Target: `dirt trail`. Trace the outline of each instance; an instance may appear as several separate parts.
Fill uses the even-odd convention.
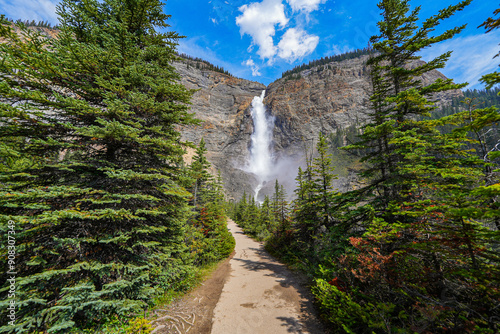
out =
[[[164,309],[157,309],[152,316],[151,323],[154,329],[152,334],[211,334],[213,311],[220,297],[224,285],[230,274],[231,268],[229,263],[230,259],[226,259],[218,267],[200,286],[182,298],[174,302]]]
[[[165,309],[157,309],[152,316],[153,334],[165,334],[169,333],[182,334],[273,334],[288,333],[314,334],[325,333],[316,319],[309,292],[304,286],[305,281],[287,270],[285,266],[276,261],[266,252],[261,244],[247,237],[235,223],[229,220],[228,227],[236,240],[236,247],[232,257],[224,261],[201,286],[182,298],[174,302]]]
[[[223,288],[222,293],[213,313],[211,334],[252,334],[309,333],[313,334],[322,333],[321,326],[316,319],[311,301],[311,297],[306,289],[302,286],[304,282],[266,252],[261,244],[247,237],[239,227],[233,222],[229,220],[228,227],[236,240],[235,254],[230,261],[231,273]]]

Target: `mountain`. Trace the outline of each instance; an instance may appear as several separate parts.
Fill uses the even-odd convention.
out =
[[[371,91],[370,78],[366,64],[369,50],[357,50],[351,53],[326,58],[299,66],[285,73],[282,78],[272,83],[267,87],[260,83],[234,77],[223,69],[200,59],[182,55],[179,61],[174,64],[181,77],[181,83],[188,88],[197,90],[193,95],[191,109],[202,122],[201,126],[193,126],[180,129],[183,139],[198,144],[202,137],[206,143],[208,160],[213,164],[214,170],[220,170],[229,198],[239,200],[244,192],[252,195],[259,182],[255,176],[245,171],[248,162],[251,137],[254,129],[251,114],[251,104],[254,97],[261,95],[262,91],[266,90],[265,104],[269,113],[274,116],[275,123],[273,134],[273,154],[276,164],[276,176],[281,184],[285,185],[288,195],[292,195],[295,187],[294,180],[298,166],[305,164],[305,153],[313,150],[320,131],[327,134],[356,125],[364,124],[370,107],[369,98]],[[341,174],[335,185],[340,191],[354,187],[356,182],[351,172]],[[57,38],[59,31],[44,24],[32,24],[28,22],[31,30],[35,30],[47,38]],[[447,105],[464,95],[458,90],[451,92],[441,93],[434,98],[441,105]],[[439,78],[445,79],[444,75],[437,71],[432,71],[422,78],[423,82],[429,84]],[[260,195],[273,194],[274,181],[264,185]],[[189,149],[184,159],[189,162],[195,151]],[[417,66],[420,62],[416,61],[410,66]],[[19,28],[14,28],[19,35]]]
[[[181,82],[188,88],[197,90],[192,99],[191,111],[195,113],[197,118],[203,121],[202,125],[188,127],[181,129],[182,139],[198,144],[203,137],[207,148],[207,158],[216,169],[220,170],[229,196],[238,199],[244,191],[251,193],[254,187],[250,186],[256,182],[255,177],[246,173],[242,170],[247,162],[251,135],[253,131],[253,125],[251,115],[251,103],[254,97],[260,95],[266,88],[263,84],[233,77],[233,76],[212,70],[203,68],[203,63],[185,59],[184,61],[175,63],[175,67],[182,78]],[[193,150],[189,150],[186,159],[189,163]]]
[[[243,170],[249,156],[250,140],[253,129],[253,122],[251,116],[251,100],[265,89],[267,94],[264,100],[268,112],[274,116],[273,150],[279,181],[285,185],[290,196],[294,188],[294,176],[299,165],[304,165],[306,152],[314,148],[319,132],[332,133],[350,126],[363,124],[367,118],[366,114],[370,109],[369,98],[372,90],[367,66],[368,54],[355,58],[332,62],[304,69],[285,76],[266,87],[259,83],[233,77],[229,75],[206,69],[195,68],[193,61],[186,60],[175,65],[182,78],[182,83],[189,88],[199,89],[193,96],[191,109],[204,123],[200,126],[182,130],[183,138],[198,143],[202,136],[208,145],[207,157],[221,173],[229,196],[236,199],[240,198],[244,191],[251,195],[258,183],[257,178]],[[453,99],[462,96],[462,92],[458,90],[450,93],[441,93],[434,98],[439,105],[450,104]],[[341,190],[353,187],[352,175],[342,175],[336,182],[335,186]],[[427,84],[446,77],[438,71],[433,71],[421,78]],[[267,182],[260,194],[272,194],[274,182]],[[422,62],[417,61],[410,66],[416,66]]]

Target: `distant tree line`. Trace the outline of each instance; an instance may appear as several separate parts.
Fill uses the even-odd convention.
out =
[[[453,98],[451,104],[444,106],[438,111],[433,114],[433,118],[438,118],[451,115],[463,110],[466,107],[463,102],[470,99],[473,104],[480,108],[487,108],[492,106],[496,106],[500,105],[500,88],[498,87],[496,88],[479,90],[475,89],[472,90],[468,89],[463,92],[463,97],[459,97]]]
[[[53,26],[50,22],[46,21],[25,20],[23,20],[19,19],[14,21],[13,19],[7,18],[6,19],[6,20],[13,23],[20,24],[24,25],[28,27],[40,27],[52,29],[59,29],[58,25]]]
[[[226,70],[222,67],[214,65],[207,61],[197,57],[193,57],[183,53],[178,55],[180,56],[179,57],[195,62],[195,67],[196,69],[205,70],[209,70],[225,74],[232,77],[233,75]],[[189,61],[187,65],[189,69],[190,66]]]
[[[466,90],[463,92],[463,96],[453,98],[450,104],[444,106],[432,113],[431,118],[436,120],[446,117],[452,117],[457,114],[467,112],[471,113],[476,109],[486,109],[500,105],[500,88],[496,88],[479,90],[475,89],[471,90]],[[484,143],[491,147],[497,147],[500,130],[499,126],[495,123],[485,132],[481,136],[481,141],[468,143],[466,147],[477,151],[481,151],[480,144]],[[447,124],[439,126],[439,131],[442,133],[451,133],[452,131],[456,131],[458,125],[454,124]]]
[[[328,57],[323,57],[323,58],[305,63],[290,70],[286,71],[282,73],[282,78],[288,77],[292,76],[294,78],[300,78],[300,75],[296,76],[292,75],[297,75],[300,72],[317,66],[326,65],[332,62],[339,62],[345,60],[357,58],[361,57],[361,56],[370,54],[374,51],[371,47],[367,47],[362,49],[359,49],[341,54]]]

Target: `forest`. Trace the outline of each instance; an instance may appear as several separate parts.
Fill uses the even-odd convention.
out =
[[[22,38],[13,31],[11,22],[2,17],[0,27],[1,44],[0,83],[0,217],[2,237],[8,235],[8,246],[1,249],[0,331],[10,333],[112,332],[111,328],[141,328],[145,311],[193,287],[201,278],[202,269],[228,257],[234,248],[234,239],[227,229],[223,186],[220,177],[210,175],[204,141],[194,144],[181,141],[178,126],[199,123],[187,109],[192,92],[177,82],[179,78],[172,65],[179,36],[175,32],[161,33],[159,28],[168,27],[161,1],[119,1],[115,0],[82,2],[64,0],[59,5],[60,31],[57,39],[46,39],[19,20],[16,25],[22,32]],[[190,164],[186,164],[182,158],[188,147],[197,149]]]
[[[494,72],[481,78],[488,90],[467,90],[449,106],[439,107],[433,99],[434,93],[464,88],[467,84],[455,84],[452,79],[439,79],[425,87],[419,77],[427,72],[444,67],[451,54],[447,53],[414,68],[404,66],[417,59],[420,50],[458,35],[465,26],[456,27],[440,35],[431,34],[441,22],[467,7],[469,0],[444,9],[434,16],[424,19],[419,18],[420,7],[411,10],[408,1],[381,1],[378,5],[384,19],[378,23],[380,34],[371,38],[372,53],[368,62],[373,90],[369,123],[319,135],[314,156],[307,156],[306,168],[299,168],[293,202],[287,202],[283,187],[276,181],[274,194],[257,204],[251,195],[232,205],[230,215],[250,234],[266,243],[266,249],[285,263],[307,275],[321,315],[331,333],[497,333],[500,329],[500,241],[499,170],[498,101],[499,72]],[[338,174],[345,172],[345,163],[356,172],[359,187],[343,193],[337,192],[331,184]],[[500,27],[500,19],[488,18],[483,25],[487,33]]]
[[[315,151],[298,171],[294,194],[288,194],[276,180],[273,195],[259,204],[251,193],[237,201],[227,201],[221,175],[212,175],[205,142],[193,143],[181,140],[181,127],[200,124],[188,107],[194,92],[182,85],[172,63],[183,57],[199,63],[200,59],[179,55],[176,48],[181,35],[167,30],[169,18],[159,0],[129,0],[78,1],[62,0],[57,8],[59,36],[50,40],[28,26],[49,26],[0,17],[0,230],[6,242],[0,250],[0,333],[135,333],[149,330],[143,317],[148,311],[193,288],[202,279],[203,271],[230,256],[236,244],[225,223],[229,214],[253,238],[264,241],[268,251],[289,266],[306,274],[317,306],[329,333],[498,333],[500,329],[500,149],[498,133],[499,71],[481,78],[487,89],[467,91],[450,105],[439,108],[433,98],[436,93],[465,88],[468,84],[442,78],[425,87],[419,78],[427,72],[445,67],[450,51],[416,67],[405,66],[419,58],[419,51],[460,34],[464,25],[433,35],[440,23],[466,8],[473,0],[463,0],[424,20],[405,0],[381,0],[378,5],[383,18],[378,24],[380,34],[370,38],[370,48],[319,60],[284,73],[283,78],[312,67],[367,54],[372,88],[369,122],[319,135]],[[359,186],[340,194],[331,182],[349,168],[355,170]],[[487,34],[500,27],[499,9],[482,24]],[[207,69],[227,73],[223,68],[203,62]],[[184,161],[186,150],[195,150],[192,160]]]
[[[229,76],[233,76],[229,72],[222,67],[215,65],[214,65],[207,61],[197,57],[193,57],[183,53],[178,56],[182,58],[187,61],[187,67],[193,66],[198,69],[204,70],[208,70],[217,72],[222,73]]]

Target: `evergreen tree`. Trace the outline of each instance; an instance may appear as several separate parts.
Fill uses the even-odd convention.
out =
[[[272,204],[271,204],[274,216],[276,221],[282,224],[287,220],[288,216],[288,204],[286,200],[286,192],[283,186],[279,184],[278,180],[276,178],[275,183],[275,190],[272,197]]]
[[[404,201],[403,194],[407,193],[404,185],[408,177],[395,167],[406,163],[403,156],[398,153],[398,146],[393,139],[396,134],[408,131],[415,131],[420,134],[428,132],[428,128],[422,127],[414,121],[417,116],[428,116],[430,111],[434,109],[433,93],[464,87],[466,84],[453,84],[451,79],[438,79],[433,83],[426,86],[422,83],[421,76],[433,70],[443,68],[452,53],[447,52],[426,63],[411,66],[419,57],[417,52],[434,44],[451,38],[464,29],[466,25],[450,29],[437,36],[429,36],[441,22],[469,4],[471,0],[466,0],[442,10],[438,14],[423,21],[420,28],[417,24],[420,7],[410,10],[409,0],[382,0],[378,5],[381,10],[384,20],[378,23],[381,34],[370,39],[374,50],[379,52],[367,61],[371,68],[371,75],[374,92],[371,97],[372,112],[369,116],[371,121],[365,126],[359,142],[346,147],[347,150],[361,150],[366,153],[362,160],[369,166],[361,175],[371,180],[368,186],[350,194],[349,197],[365,202],[369,199],[370,206],[379,214],[383,215],[389,212],[387,209],[391,201]],[[372,210],[365,205],[350,213],[352,219],[362,221],[368,219]],[[384,218],[395,220],[391,215]]]
[[[345,195],[347,199],[356,198],[358,205],[353,221],[361,221],[367,229],[361,238],[351,238],[351,243],[357,252],[340,259],[339,271],[346,286],[355,286],[358,306],[365,304],[367,300],[384,301],[375,307],[386,314],[384,319],[398,328],[409,328],[408,321],[400,324],[394,313],[394,299],[401,305],[406,305],[399,315],[410,319],[410,323],[423,322],[431,332],[441,332],[450,329],[465,331],[469,328],[479,332],[498,329],[491,319],[497,316],[496,310],[498,306],[498,275],[499,255],[497,251],[498,232],[483,224],[486,217],[497,216],[498,206],[482,194],[487,190],[485,176],[491,163],[463,148],[474,139],[481,146],[482,129],[499,120],[493,109],[475,113],[467,111],[438,120],[416,120],[416,116],[429,116],[429,111],[433,110],[432,94],[464,86],[452,84],[450,80],[438,80],[425,87],[418,77],[433,69],[443,67],[449,56],[449,52],[425,64],[410,66],[418,51],[437,42],[450,38],[464,27],[451,29],[436,37],[427,36],[440,21],[465,7],[471,1],[465,1],[445,9],[423,22],[421,28],[417,27],[419,7],[411,11],[407,0],[382,0],[379,4],[384,19],[379,24],[381,35],[372,38],[373,47],[380,53],[371,59],[374,93],[371,98],[373,107],[372,122],[364,128],[360,143],[349,147],[366,150],[365,161],[372,163],[364,175],[370,177],[370,184],[362,190]],[[350,329],[359,332],[376,329],[377,324],[367,318]],[[435,312],[432,322],[421,317],[420,309],[436,309],[444,304],[448,309]],[[458,126],[454,132],[441,134],[436,127],[451,124]],[[465,304],[470,318],[460,318]],[[318,297],[327,289],[323,287],[318,289]],[[485,294],[484,286],[491,287],[490,294]],[[476,138],[467,137],[471,132]],[[338,282],[337,287],[344,289]]]
[[[259,220],[259,225],[262,226],[262,229],[269,232],[270,233],[272,233],[274,229],[274,218],[272,214],[271,205],[271,203],[268,195],[266,195],[263,202],[260,207]]]
[[[202,265],[215,262],[229,256],[234,248],[235,242],[233,237],[227,228],[226,207],[224,197],[224,192],[222,180],[219,172],[216,178],[207,180],[199,190],[200,201],[196,210],[196,217],[194,221],[194,227],[203,235],[192,242],[191,248],[196,250],[197,255],[195,259],[196,263]],[[211,165],[208,163],[207,168]]]
[[[209,180],[211,176],[208,170],[210,168],[210,164],[206,158],[205,155],[207,151],[205,142],[203,138],[202,138],[197,148],[196,149],[196,153],[190,166],[190,169],[194,182],[192,193],[193,193],[193,205],[196,207],[198,200],[200,190],[203,186],[205,182]]]
[[[1,62],[0,142],[8,144],[12,154],[33,159],[31,164],[15,169],[1,169],[0,220],[4,231],[9,220],[14,221],[16,228],[18,287],[16,293],[19,307],[16,325],[1,330],[21,332],[67,332],[70,328],[96,325],[114,316],[129,316],[144,309],[156,296],[184,279],[188,272],[182,260],[185,249],[183,237],[187,214],[187,193],[179,184],[184,146],[176,127],[195,123],[187,107],[192,93],[177,82],[179,78],[172,65],[179,36],[175,32],[159,33],[169,16],[162,12],[163,3],[156,0],[87,0],[77,1],[63,0],[58,7],[61,31],[58,39],[47,40],[37,32],[20,25],[24,38],[17,37],[6,23],[0,31],[7,42],[0,44]],[[6,319],[6,298],[2,298],[2,324]],[[5,297],[6,270],[2,270],[2,293]],[[2,255],[2,269],[7,269],[6,256]]]
[[[336,194],[333,188],[332,181],[338,177],[333,173],[334,169],[331,165],[331,155],[327,151],[328,147],[325,136],[320,132],[317,147],[318,156],[313,160],[312,173],[312,177],[313,179],[311,187],[312,193],[313,194],[311,199],[316,205],[315,211],[318,213],[319,223],[322,223],[326,227],[330,226],[332,222],[332,205],[333,199]]]
[[[244,213],[244,217],[241,222],[244,229],[248,231],[252,235],[256,235],[259,229],[258,223],[259,219],[259,209],[255,200],[255,196],[251,195],[248,195],[248,204]]]
[[[245,218],[244,214],[248,206],[247,199],[246,191],[244,191],[244,192],[241,199],[236,206],[234,217],[235,221],[238,222],[243,221]]]
[[[495,72],[488,74],[484,75],[481,79],[481,83],[482,82],[486,84],[486,88],[489,89],[500,83],[500,72],[496,71]],[[487,33],[488,33],[496,29],[500,28],[500,18],[496,18],[490,17],[484,23],[480,25],[481,28],[481,26],[485,27]],[[500,8],[494,11],[494,15],[496,16],[500,14]],[[500,54],[499,52],[495,57],[498,57]]]
[[[338,177],[333,173],[334,169],[332,166],[331,155],[327,152],[328,146],[325,136],[320,133],[318,142],[316,147],[318,156],[314,158],[311,165],[307,167],[305,172],[300,168],[296,179],[299,186],[296,191],[297,197],[295,204],[294,218],[300,231],[299,238],[307,244],[311,242],[313,236],[321,225],[328,227],[333,226],[333,211],[334,203],[337,193],[334,191],[332,181]]]

